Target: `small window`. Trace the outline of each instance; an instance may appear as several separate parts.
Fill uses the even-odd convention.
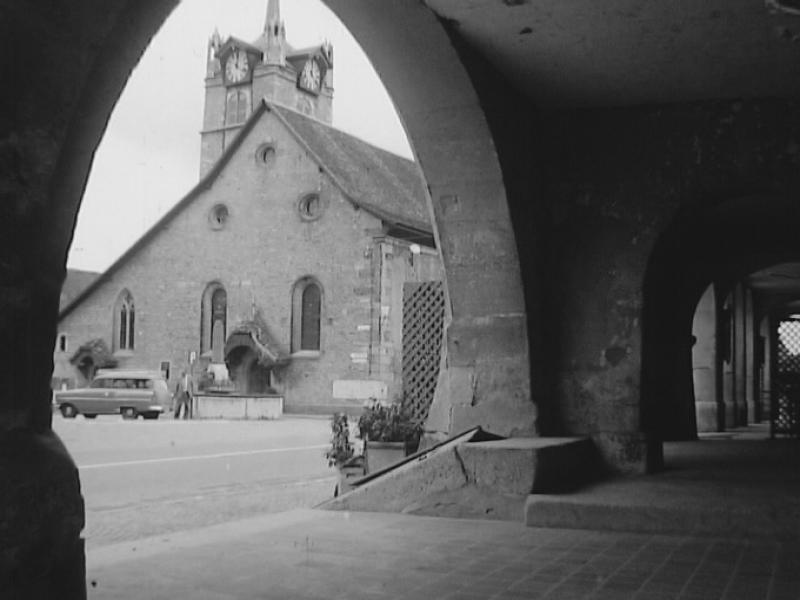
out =
[[[298,210],[300,215],[303,220],[313,220],[319,218],[323,211],[323,203],[318,193],[303,195],[298,204]]]
[[[216,204],[211,210],[209,214],[209,222],[212,229],[218,230],[223,229],[229,218],[229,211],[226,205],[222,204]]]
[[[60,352],[66,352],[67,350],[67,338],[66,334],[63,333],[58,335],[58,340],[57,345],[59,353]]]
[[[243,123],[247,118],[249,114],[250,102],[250,98],[247,90],[233,90],[228,93],[226,105],[226,125],[235,125]]]
[[[160,370],[162,374],[165,379],[169,379],[171,367],[171,365],[170,361],[162,361],[160,364]]]
[[[133,350],[135,343],[135,308],[133,298],[129,291],[125,290],[120,294],[118,299],[114,317],[115,321],[115,350]]]
[[[292,338],[291,342],[292,352],[319,352],[321,348],[322,289],[318,283],[310,278],[304,278],[295,284],[292,295]]]
[[[206,288],[201,299],[200,348],[201,354],[211,358],[212,362],[219,363],[224,362],[224,348],[227,335],[227,294],[225,288],[218,282],[211,282]]]
[[[256,160],[259,165],[270,167],[275,163],[276,151],[274,145],[270,144],[263,144],[256,150]]]

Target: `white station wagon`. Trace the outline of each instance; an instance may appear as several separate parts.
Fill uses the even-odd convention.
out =
[[[140,415],[146,419],[156,419],[171,402],[171,396],[162,374],[158,372],[126,370],[100,370],[88,387],[55,392],[55,401],[64,418],[73,418],[78,414],[83,414],[85,418],[94,418],[99,414],[120,414],[127,419],[134,419]]]

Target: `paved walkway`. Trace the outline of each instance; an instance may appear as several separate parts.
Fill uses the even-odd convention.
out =
[[[800,599],[800,531],[787,536],[766,527],[759,535],[724,527],[725,536],[680,533],[611,531],[615,524],[605,520],[592,522],[592,530],[526,527],[521,523],[375,513],[354,513],[306,509],[287,512],[92,549],[86,554],[90,599],[180,599],[205,600],[258,599],[330,599],[353,600],[413,599],[480,600],[556,599],[705,600]],[[642,497],[653,503],[653,489],[667,506],[719,506],[725,515],[740,510],[735,519],[755,519],[763,513],[781,511],[790,527],[800,527],[800,481],[800,443],[766,439],[763,426],[723,435],[717,444],[706,441],[665,445],[671,469],[661,475],[641,478],[639,483],[623,482],[624,495],[615,487],[590,490],[586,498],[628,512]],[[742,499],[738,508],[730,498]]]
[[[602,532],[570,529],[540,529],[507,522],[465,520],[385,514],[297,510],[164,537],[159,537],[97,549],[86,556],[90,598],[227,600],[234,599],[464,599],[624,599],[795,599],[800,598],[800,543]]]

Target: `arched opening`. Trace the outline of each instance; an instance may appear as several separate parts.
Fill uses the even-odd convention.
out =
[[[379,7],[367,2],[339,3],[340,16],[358,35],[384,77],[415,144],[415,153],[427,177],[436,218],[442,222],[457,214],[461,227],[436,233],[447,260],[459,263],[447,279],[451,290],[449,312],[452,342],[447,369],[442,370],[437,419],[430,424],[433,432],[442,435],[479,424],[499,433],[532,434],[535,430],[536,411],[531,399],[525,306],[501,170],[492,148],[492,139],[478,100],[441,23],[425,5]],[[52,349],[55,341],[55,312],[58,283],[63,279],[64,262],[90,164],[111,111],[130,72],[146,45],[177,2],[169,0],[151,3],[116,3],[99,18],[90,7],[76,9],[62,31],[85,30],[79,23],[93,23],[90,34],[76,36],[74,78],[65,70],[52,80],[69,80],[69,92],[64,92],[59,108],[65,110],[42,162],[47,184],[40,189],[34,224],[46,243],[35,255],[21,257],[22,269],[35,278],[36,302],[16,316],[27,317],[25,310],[50,315],[47,319],[18,318],[17,338],[24,339],[27,347]],[[33,352],[16,358],[21,387],[8,397],[29,399],[24,407],[13,404],[13,423],[24,423],[27,431],[51,434],[48,367],[51,357]],[[64,509],[58,518],[70,520],[61,540],[49,540],[53,555],[71,557],[76,574],[69,584],[80,589],[83,552],[79,537],[84,515],[73,463],[59,454],[58,463],[63,472]],[[121,350],[133,350],[135,324],[153,315],[131,302],[120,308],[116,332]],[[475,381],[470,398],[451,392],[468,380]],[[483,227],[490,220],[494,234],[487,237],[470,235]],[[460,239],[477,246],[460,255],[454,250]],[[192,358],[193,349],[173,362],[179,365]],[[50,583],[62,593],[70,585],[55,581]],[[429,43],[423,46],[416,44],[422,35]],[[248,368],[248,382],[258,380]],[[71,568],[59,562],[60,574]],[[408,73],[416,79],[409,86]],[[90,74],[81,69],[91,64]],[[61,35],[52,50],[61,45]]]
[[[245,394],[264,394],[275,393],[272,383],[272,369],[260,364],[256,352],[249,346],[237,346],[230,350],[226,358],[226,362],[231,379],[235,385],[237,392]]]
[[[114,325],[112,338],[114,351],[132,352],[135,347],[136,329],[135,308],[133,296],[128,290],[123,290],[120,294],[115,305],[113,320]]]
[[[224,357],[224,347],[227,336],[227,293],[223,285],[218,282],[212,282],[205,287],[201,302],[201,357],[208,359],[214,364],[222,364]]]
[[[792,203],[782,198],[761,196],[729,200],[705,209],[687,210],[677,218],[658,240],[651,255],[644,283],[642,374],[641,408],[643,428],[652,438],[650,468],[661,466],[661,441],[695,439],[699,431],[722,430],[762,421],[764,409],[761,401],[765,342],[756,333],[764,330],[763,319],[778,296],[770,292],[782,278],[769,275],[768,267],[800,258],[800,245],[796,233],[800,215]]]
[[[295,283],[292,294],[292,338],[291,349],[292,353],[303,352],[318,353],[321,349],[321,323],[323,306],[322,301],[322,290],[320,285],[314,278],[306,277]]]

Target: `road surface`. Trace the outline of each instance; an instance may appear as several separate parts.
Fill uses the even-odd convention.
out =
[[[127,421],[111,416],[88,420],[79,417],[70,421],[55,413],[52,427],[64,442],[79,468],[82,490],[86,505],[86,525],[84,533],[88,548],[220,523],[253,515],[312,506],[332,496],[336,478],[334,470],[328,468],[324,455],[330,436],[330,423],[324,418],[285,417],[274,421],[178,421],[162,418],[156,421]]]

